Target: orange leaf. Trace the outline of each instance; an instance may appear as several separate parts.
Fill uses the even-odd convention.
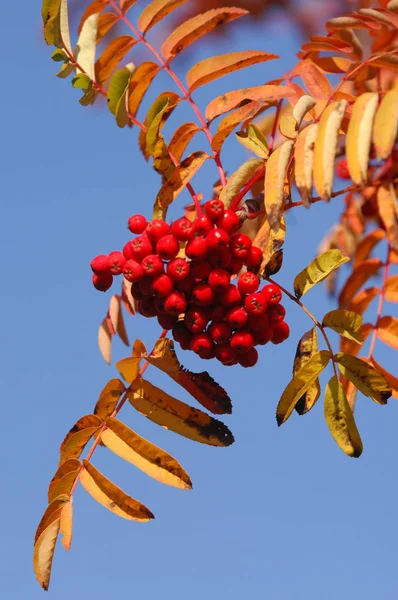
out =
[[[311,51],[325,51],[330,52],[334,50],[340,52],[352,53],[353,47],[347,41],[341,40],[329,37],[317,36],[312,36],[310,42],[307,42],[302,45],[302,49],[306,52]]]
[[[166,60],[170,61],[184,49],[198,39],[224,23],[231,21],[246,15],[248,11],[242,9],[223,7],[225,8],[212,9],[202,14],[200,14],[184,22],[172,32],[163,44],[161,49],[162,53]]]
[[[51,502],[51,498],[54,496],[53,492],[63,477],[69,473],[73,472],[79,469],[81,465],[80,461],[76,459],[69,459],[61,464],[58,468],[53,478],[50,483],[48,491],[48,501]]]
[[[386,229],[388,238],[394,249],[398,251],[398,233],[397,196],[396,198],[394,187],[392,183],[385,183],[379,187],[377,195],[377,203],[380,217]]]
[[[374,329],[374,325],[370,323],[365,323],[360,327],[359,332],[363,340],[361,344],[347,338],[341,337],[340,347],[341,351],[352,356],[357,356],[362,348],[363,342],[364,344],[370,334]]]
[[[374,298],[378,296],[380,292],[379,288],[375,287],[371,287],[363,290],[356,295],[352,300],[348,307],[348,310],[355,312],[361,315],[363,315],[366,310]]]
[[[392,374],[387,371],[372,357],[371,362],[375,369],[384,376],[389,386],[391,387],[392,391],[392,397],[398,399],[398,378],[394,377]]]
[[[187,1],[185,0],[153,0],[149,5],[145,7],[138,20],[138,27],[144,34],[153,27],[160,21],[184,3]]]
[[[99,17],[97,29],[97,40],[96,38],[97,43],[110,31],[113,26],[119,19],[117,14],[110,12],[106,12],[108,13],[100,14]]]
[[[386,282],[384,288],[385,299],[388,301],[393,302],[398,302],[398,275],[394,275],[390,277],[389,277]]]
[[[81,18],[78,28],[78,34],[80,34],[84,24],[87,19],[94,14],[101,13],[104,8],[109,4],[109,0],[95,0],[91,2],[84,12]]]
[[[118,333],[121,339],[125,345],[129,346],[129,342],[126,331],[124,322],[123,315],[121,308],[121,296],[115,295],[111,297],[109,309],[109,317],[111,321],[114,331]]]
[[[70,430],[62,442],[60,449],[60,465],[65,461],[72,458],[77,459],[90,439],[102,425],[101,419],[97,416],[93,414],[89,414],[80,418]]]
[[[54,552],[60,526],[60,515],[55,520],[50,523],[40,536],[37,541],[34,548],[33,563],[36,576],[39,583],[44,590],[48,590],[50,581],[51,571]]]
[[[95,65],[96,80],[100,86],[103,86],[108,80],[120,62],[137,42],[132,36],[126,35],[115,38],[107,47],[97,61]]]
[[[372,258],[364,261],[355,268],[347,280],[340,293],[339,298],[339,308],[346,308],[351,301],[353,297],[359,290],[366,281],[376,274],[383,265],[383,262],[377,258]]]
[[[137,1],[138,0],[120,0],[120,7],[121,11],[125,14]]]
[[[199,87],[217,79],[225,75],[258,63],[274,59],[279,58],[277,55],[261,51],[243,51],[239,52],[233,52],[217,56],[211,57],[200,62],[193,66],[188,72],[186,78],[190,93]]]
[[[45,511],[40,521],[35,534],[34,541],[35,545],[41,535],[48,525],[56,519],[60,517],[60,513],[65,502],[67,502],[68,498],[67,496],[60,496],[50,502]]]
[[[352,60],[346,58],[340,57],[320,57],[316,55],[312,55],[311,60],[323,71],[329,73],[337,74],[342,73],[346,73],[348,70],[354,63]]]
[[[380,318],[377,324],[377,334],[378,338],[391,347],[398,350],[398,319],[394,317],[390,316],[385,316]]]
[[[65,503],[62,509],[60,517],[60,532],[63,537],[61,541],[63,546],[65,550],[70,550],[72,541],[73,523],[73,497],[71,497],[68,502]]]
[[[125,386],[121,380],[115,378],[109,381],[103,389],[95,406],[94,412],[102,421],[111,416],[121,396],[126,390]]]
[[[249,88],[245,88],[228,92],[223,95],[216,98],[210,102],[206,109],[205,115],[208,121],[211,121],[215,118],[237,107],[244,101],[249,101],[269,102],[294,95],[295,91],[291,88],[286,86],[270,85],[265,85]]]
[[[184,152],[189,143],[197,132],[201,131],[195,123],[191,122],[188,122],[181,125],[175,132],[170,141],[168,148],[169,153],[174,159],[178,163],[179,163]]]
[[[377,228],[372,231],[364,237],[358,245],[355,253],[355,257],[354,261],[353,268],[356,268],[360,263],[368,258],[371,252],[376,245],[382,240],[386,238],[386,233],[382,228]]]
[[[298,75],[301,77],[309,93],[316,98],[328,98],[332,92],[332,86],[322,70],[309,60],[305,60],[298,64],[294,71]]]
[[[148,61],[143,63],[136,68],[131,77],[128,92],[128,106],[129,114],[135,116],[140,106],[145,94],[153,80],[160,70],[160,66],[153,62]]]
[[[227,138],[238,125],[245,121],[252,120],[262,108],[260,102],[255,101],[247,103],[222,119],[219,124],[216,132],[213,138],[212,147],[215,152],[220,152],[223,144]]]
[[[67,473],[58,481],[57,485],[53,488],[52,493],[49,497],[49,502],[51,502],[58,497],[63,495],[70,496],[71,492],[76,480],[78,474],[79,476],[81,465],[79,460],[79,467],[75,471],[71,471]]]

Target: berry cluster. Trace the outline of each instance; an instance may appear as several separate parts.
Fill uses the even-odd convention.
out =
[[[94,287],[105,292],[112,284],[114,275],[122,274],[132,284],[131,292],[136,302],[137,311],[145,317],[156,317],[161,327],[172,332],[173,337],[184,350],[192,350],[203,359],[217,358],[224,365],[240,364],[244,367],[254,366],[259,358],[255,345],[263,345],[269,342],[279,344],[289,337],[289,327],[284,320],[285,310],[280,303],[282,296],[280,288],[272,283],[259,290],[260,280],[256,273],[262,261],[262,250],[252,245],[249,237],[239,232],[241,224],[238,216],[232,209],[225,209],[221,200],[215,199],[204,203],[204,213],[193,222],[184,217],[169,225],[164,220],[156,219],[148,223],[143,215],[132,216],[128,222],[128,228],[136,237],[126,243],[121,253],[117,251],[95,257],[91,263]],[[230,282],[233,276],[238,276],[236,285]]]

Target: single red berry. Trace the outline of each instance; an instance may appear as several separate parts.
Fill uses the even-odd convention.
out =
[[[153,292],[152,287],[152,279],[148,277],[144,277],[138,284],[140,290],[143,296],[152,296]]]
[[[247,324],[248,320],[248,313],[243,306],[237,306],[230,308],[225,317],[228,324],[234,329],[238,329],[243,327]]]
[[[192,337],[191,342],[191,349],[202,358],[208,357],[212,354],[214,346],[213,342],[210,337],[207,333],[197,333]]]
[[[195,284],[195,279],[190,275],[184,279],[176,281],[175,280],[175,285],[176,289],[180,291],[188,297],[190,295]]]
[[[164,304],[165,310],[169,313],[175,315],[179,315],[186,312],[187,306],[187,302],[186,297],[182,293],[178,291],[174,291],[165,299]]]
[[[257,349],[253,348],[250,350],[245,354],[242,354],[238,355],[238,363],[242,366],[246,368],[249,368],[254,366],[258,361],[258,354]]]
[[[230,240],[230,238],[227,232],[219,228],[214,228],[207,234],[206,238],[207,248],[209,252],[213,252],[227,248]]]
[[[164,260],[171,260],[176,257],[179,251],[179,243],[177,239],[173,235],[169,234],[164,236],[157,241],[156,250],[157,254]]]
[[[129,250],[131,253],[131,257],[136,261],[140,262],[147,256],[153,253],[153,248],[151,243],[148,238],[142,236],[138,236],[132,240],[129,244]],[[127,259],[127,257],[123,249],[123,252]]]
[[[109,273],[104,273],[100,275],[98,275],[94,273],[92,277],[92,281],[95,288],[99,291],[105,292],[112,286],[113,280],[113,276],[112,274],[108,272]]]
[[[254,343],[254,338],[252,334],[249,330],[242,329],[232,334],[230,345],[232,349],[238,354],[244,354],[249,351],[253,347]]]
[[[264,345],[270,342],[272,338],[273,334],[273,327],[269,326],[270,327],[265,327],[254,332],[255,341],[255,345]]]
[[[263,255],[263,253],[261,249],[255,246],[251,246],[251,247],[247,254],[245,259],[245,263],[248,268],[254,268],[254,269],[259,267],[262,261]]]
[[[194,239],[190,240],[187,244],[185,248],[185,252],[186,256],[192,259],[193,261],[198,260],[202,260],[206,258],[207,254],[207,246],[206,239],[202,237],[195,237]]]
[[[272,340],[271,340],[273,344],[277,344],[281,343],[287,339],[289,337],[290,331],[288,324],[284,321],[283,321],[275,325],[272,337]]]
[[[232,253],[234,257],[239,258],[245,260],[248,255],[252,245],[251,239],[246,235],[241,233],[239,234],[235,234],[231,239],[230,248]]]
[[[220,301],[223,306],[227,308],[231,307],[234,305],[242,302],[242,296],[238,288],[235,285],[231,284],[220,294]]]
[[[193,333],[198,333],[204,330],[208,322],[208,316],[204,310],[200,308],[190,307],[186,313],[184,318],[184,322],[187,329]]]
[[[158,276],[164,272],[164,266],[162,261],[159,256],[155,254],[152,254],[145,257],[142,261],[142,266],[144,270],[145,275],[152,277]]]
[[[282,298],[282,293],[279,287],[275,284],[267,284],[260,292],[266,299],[268,305],[274,305],[279,304]]]
[[[164,297],[169,296],[173,290],[174,286],[173,281],[169,275],[165,274],[161,274],[152,280],[152,290],[155,295],[160,297]]]
[[[183,321],[179,321],[173,326],[172,330],[172,334],[175,341],[180,342],[178,343],[185,342],[189,346],[192,335],[191,333],[186,327]]]
[[[227,323],[223,322],[219,322],[213,321],[209,327],[208,332],[212,340],[218,344],[223,345],[229,342],[232,333],[231,328]]]
[[[133,259],[132,248],[132,242],[130,241],[128,241],[123,248],[123,250],[122,252],[124,256],[126,259],[127,260]]]
[[[132,233],[136,234],[140,234],[144,232],[147,226],[147,221],[145,217],[142,215],[138,214],[129,218],[128,223],[128,228]]]
[[[111,267],[109,259],[109,257],[105,255],[98,255],[91,261],[90,266],[93,272],[97,275],[101,275],[110,272],[110,267]]]
[[[146,233],[150,240],[155,243],[161,238],[169,234],[170,232],[170,227],[168,223],[161,219],[156,219],[147,224]]]
[[[126,259],[121,251],[114,251],[109,254],[108,259],[109,257],[110,270],[113,275],[120,275],[126,262]]]
[[[177,317],[172,315],[164,314],[159,314],[157,317],[158,322],[161,327],[166,330],[170,330],[174,327],[177,322]]]
[[[220,304],[217,304],[210,308],[208,313],[209,321],[221,321],[224,319],[226,312],[225,308]]]
[[[193,223],[187,219],[188,218],[183,217],[174,222],[171,227],[171,232],[177,240],[182,241],[187,241],[193,238],[195,231]]]
[[[192,297],[196,303],[202,306],[208,306],[214,302],[214,292],[208,283],[199,283],[195,285],[192,291]]]
[[[351,179],[351,177],[350,173],[348,169],[347,159],[344,159],[344,158],[336,162],[335,169],[337,176],[341,178],[342,179]]]
[[[218,292],[223,290],[227,288],[230,284],[230,278],[231,276],[229,272],[224,269],[216,268],[210,274],[208,278],[208,283],[214,290]]]
[[[216,223],[218,227],[224,230],[228,233],[231,234],[235,233],[239,230],[240,226],[240,222],[239,218],[234,210],[228,209],[223,212],[223,214],[217,219]]]
[[[258,277],[254,274],[250,272],[245,272],[240,275],[237,283],[238,287],[242,294],[250,294],[256,292],[259,286],[260,282]]]
[[[157,312],[156,308],[154,304],[154,298],[148,297],[138,302],[138,304],[137,309],[140,314],[148,318],[151,318],[157,316]]]
[[[261,315],[266,312],[267,306],[267,301],[261,293],[253,293],[248,295],[245,299],[245,308],[249,314],[257,315]]]
[[[193,278],[200,280],[207,279],[211,273],[212,267],[207,260],[203,260],[199,261],[195,261],[192,265],[191,272]]]
[[[228,270],[232,273],[230,274],[236,274],[240,272],[243,266],[243,262],[242,260],[235,257],[233,257],[228,266]]]
[[[225,365],[233,364],[236,359],[237,353],[231,347],[228,343],[227,345],[222,345],[216,346],[215,351],[215,355],[217,359]]]
[[[144,276],[144,271],[141,265],[136,261],[131,259],[125,262],[123,269],[123,274],[126,279],[130,282],[136,282],[141,280]]]
[[[211,219],[207,216],[203,215],[197,218],[194,222],[194,229],[196,234],[199,235],[206,236],[213,228],[213,223]]]
[[[205,203],[204,208],[205,212],[208,217],[214,221],[215,220],[219,217],[221,216],[224,211],[224,204],[221,200],[217,199],[213,199]]]
[[[269,306],[267,311],[269,319],[269,321],[271,325],[275,325],[278,323],[282,322],[285,316],[286,312],[285,308],[280,304],[275,304],[277,305],[271,305]]]
[[[189,263],[185,260],[181,258],[177,258],[170,262],[167,266],[167,274],[175,281],[179,281],[187,278],[190,272],[190,267]]]
[[[209,258],[211,265],[215,268],[229,268],[232,258],[232,254],[228,248],[224,248],[220,250],[209,252]]]

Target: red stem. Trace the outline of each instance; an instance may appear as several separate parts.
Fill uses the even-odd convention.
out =
[[[231,204],[230,209],[233,210],[237,210],[239,204],[242,199],[254,184],[261,179],[264,175],[265,169],[265,165],[257,170],[248,181],[242,189],[236,196]]]

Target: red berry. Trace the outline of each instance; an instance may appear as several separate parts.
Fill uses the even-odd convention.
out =
[[[243,306],[235,306],[228,311],[226,315],[226,320],[229,325],[234,329],[238,329],[243,327],[247,324],[248,320],[248,314],[246,310]]]
[[[174,291],[165,299],[164,304],[165,310],[169,313],[175,315],[179,315],[186,312],[187,306],[187,301],[184,295],[180,292]]]
[[[343,158],[344,159],[342,159],[336,163],[335,167],[336,175],[342,179],[351,179],[350,173],[348,169],[348,167],[347,160]]]
[[[152,282],[152,290],[154,294],[160,297],[164,297],[168,296],[172,291],[174,286],[173,281],[169,276],[165,274],[161,274],[155,278]]]
[[[145,277],[138,283],[138,285],[140,290],[143,296],[150,296],[153,294],[152,285],[152,279]]]
[[[146,218],[142,215],[137,214],[129,218],[128,223],[128,228],[132,233],[136,234],[140,234],[144,232],[147,226],[147,222]]]
[[[240,275],[237,283],[238,287],[242,294],[250,294],[254,292],[258,289],[260,281],[258,277],[254,274],[250,272],[245,272]]]
[[[214,293],[211,287],[206,283],[200,283],[195,285],[192,291],[192,297],[196,303],[202,306],[206,306],[212,304],[214,300]]]
[[[232,253],[234,257],[239,258],[245,260],[248,255],[252,245],[251,239],[247,235],[240,233],[242,234],[235,234],[231,239],[230,248]]]
[[[285,317],[286,311],[284,307],[280,304],[275,304],[277,305],[270,305],[267,310],[269,321],[271,325],[275,325],[283,321],[284,317]]]
[[[95,288],[99,291],[105,292],[112,286],[113,280],[113,276],[112,274],[108,272],[109,273],[104,273],[100,275],[98,275],[94,273],[92,277],[92,281]]]
[[[207,279],[211,272],[212,268],[211,264],[206,260],[202,260],[200,261],[196,261],[192,264],[191,273],[193,278],[201,280]]]
[[[179,251],[179,243],[177,239],[173,235],[169,234],[161,237],[157,243],[156,247],[156,251],[159,256],[164,260],[170,260],[176,257]]]
[[[271,340],[273,344],[277,344],[281,343],[287,339],[289,337],[290,331],[288,324],[284,321],[282,321],[275,326]]]
[[[126,262],[126,258],[124,257],[123,253],[118,251],[114,251],[109,254],[108,259],[109,257],[110,270],[113,275],[120,275]]]
[[[173,223],[171,227],[171,232],[177,240],[182,241],[187,241],[193,238],[195,230],[192,222],[187,219],[188,218],[183,217]]]
[[[144,296],[140,288],[140,282],[136,282],[138,283],[133,283],[131,287],[131,293],[134,299],[139,300],[141,300]]]
[[[183,321],[179,321],[173,326],[172,330],[172,334],[174,339],[179,343],[184,342],[189,346],[192,335],[190,332],[186,327]]]
[[[223,212],[223,214],[217,219],[216,223],[218,227],[224,230],[228,233],[231,234],[235,233],[239,230],[240,226],[240,222],[239,218],[234,210],[228,209]]]
[[[145,275],[152,277],[162,274],[164,271],[164,266],[162,261],[158,255],[152,254],[145,257],[142,261],[142,266],[144,270]]]
[[[186,256],[192,259],[193,261],[198,260],[202,260],[206,258],[207,254],[207,248],[206,239],[202,237],[195,237],[194,239],[190,240],[187,244],[185,248],[185,252]]]
[[[254,343],[254,338],[251,332],[243,329],[236,332],[232,335],[230,344],[232,349],[238,354],[244,354],[249,351],[253,347]]]
[[[160,219],[156,219],[147,224],[146,233],[150,240],[155,243],[161,238],[165,236],[170,233],[170,226],[164,220]]]
[[[190,266],[187,261],[181,258],[176,258],[170,262],[167,266],[167,274],[175,281],[179,281],[187,278],[190,272]]]
[[[132,242],[130,241],[128,241],[125,245],[122,252],[123,254],[127,261],[128,260],[133,259],[132,248]]]
[[[245,259],[245,264],[246,264],[248,268],[258,268],[262,262],[263,254],[262,250],[256,246],[252,246],[248,252]]]
[[[266,327],[261,329],[254,332],[255,341],[255,345],[264,345],[270,342],[272,338],[273,334],[273,329],[270,325],[270,327]]]
[[[228,343],[230,339],[232,333],[231,328],[227,323],[223,322],[219,322],[213,321],[209,327],[208,332],[212,340],[217,343],[222,345]]]
[[[269,320],[267,312],[264,313],[259,315],[254,314],[250,314],[249,317],[248,323],[248,327],[255,333],[260,330],[265,329],[269,327]]]
[[[228,343],[227,345],[222,345],[216,346],[215,351],[215,355],[217,359],[225,365],[233,364],[236,359],[237,354],[231,347]]]
[[[210,309],[208,314],[209,320],[214,321],[221,321],[224,319],[225,315],[225,309],[221,304],[217,304]]]
[[[175,325],[177,321],[177,317],[176,316],[164,314],[161,314],[157,316],[158,323],[162,328],[163,329],[168,330],[172,329]]]
[[[91,261],[90,266],[92,270],[96,275],[100,275],[105,274],[109,272],[111,267],[110,262],[108,256],[104,255],[98,255]]]
[[[213,351],[214,345],[210,337],[207,333],[198,333],[193,336],[191,340],[191,349],[202,358],[210,357]]]
[[[235,285],[231,284],[220,294],[220,301],[223,306],[227,308],[239,303],[242,301],[242,296],[238,288]]]
[[[223,249],[212,252],[209,253],[209,259],[212,266],[216,268],[229,268],[232,258],[232,254],[228,248],[223,248]]]
[[[195,282],[194,278],[190,275],[184,279],[177,281],[175,281],[175,285],[176,289],[180,291],[188,297],[190,295],[195,284]]]
[[[142,236],[138,236],[132,240],[129,244],[129,251],[131,254],[131,258],[139,262],[140,262],[147,256],[153,253],[153,248],[151,243],[148,238]],[[125,253],[123,249],[124,255],[128,258]]]
[[[185,315],[184,320],[185,325],[190,332],[196,333],[200,332],[204,330],[208,322],[208,317],[206,313],[203,309],[199,308],[192,307],[187,311]]]
[[[242,354],[238,356],[238,363],[242,366],[246,368],[252,367],[257,363],[258,359],[258,354],[257,349],[253,348],[246,353],[247,354]]]
[[[266,312],[267,306],[267,301],[261,293],[252,293],[247,296],[245,300],[245,305],[246,309],[249,314],[257,315],[261,315]]]
[[[213,199],[205,203],[204,207],[206,215],[210,218],[210,219],[215,220],[220,216],[221,216],[224,211],[224,204],[221,200],[217,199]]]
[[[268,284],[259,292],[264,296],[266,300],[268,305],[275,305],[279,304],[282,298],[282,293],[279,287],[275,284]]]
[[[230,240],[230,238],[227,232],[219,228],[214,228],[207,234],[206,239],[207,247],[209,252],[212,252],[226,248],[227,248]]]
[[[202,215],[197,218],[194,223],[194,229],[196,234],[206,236],[208,232],[212,230],[213,228],[213,224],[212,220],[208,217],[204,215]]]
[[[144,271],[141,265],[136,261],[131,259],[125,262],[123,269],[123,274],[126,279],[130,282],[135,282],[141,280],[144,276]]]
[[[148,318],[151,318],[157,316],[157,312],[156,308],[154,304],[154,298],[146,298],[141,301],[138,302],[138,306],[137,307],[140,314]]]
[[[220,268],[215,268],[210,274],[208,278],[208,282],[212,289],[216,291],[221,291],[229,286],[230,282],[230,278],[231,276],[229,272],[225,270]]]
[[[228,265],[228,269],[232,274],[236,274],[240,272],[243,266],[243,261],[240,259],[233,257],[229,264]]]

